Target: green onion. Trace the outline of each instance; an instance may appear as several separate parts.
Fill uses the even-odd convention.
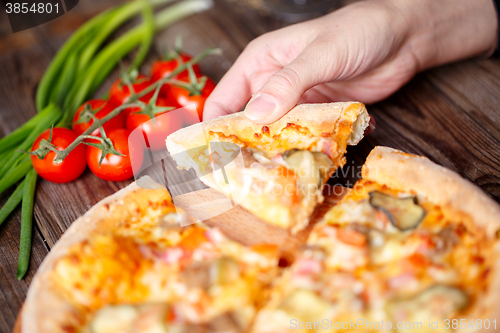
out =
[[[144,7],[144,2],[150,6],[147,7],[161,5],[174,1],[172,0],[157,0],[149,2],[143,0],[139,1],[134,1],[119,9],[119,11],[114,12],[114,16],[109,18],[97,35],[95,35],[92,41],[82,53],[79,66],[79,72],[85,69],[96,52],[102,44],[109,36],[113,32],[126,21],[136,14],[140,9]]]
[[[58,52],[50,64],[40,82],[37,89],[36,98],[36,104],[37,110],[41,111],[43,109],[49,104],[50,92],[64,64],[68,54],[79,44],[86,34],[91,34],[94,30],[99,28],[107,19],[109,14],[113,11],[108,10],[93,18],[86,23],[75,32]]]
[[[4,151],[6,152],[1,152],[0,155],[0,161],[3,161],[10,152],[11,151]]]
[[[11,195],[7,201],[0,210],[0,226],[12,212],[19,204],[22,200],[23,194],[24,181],[22,181]]]
[[[21,228],[20,245],[19,258],[18,262],[17,277],[20,281],[23,278],[27,271],[30,259],[32,238],[32,231],[33,227],[32,224],[34,200],[35,188],[36,188],[37,174],[33,168],[27,175],[25,180],[25,184],[23,189],[22,206]]]
[[[130,70],[138,69],[140,65],[143,61],[147,54],[152,44],[155,31],[154,19],[153,14],[153,10],[151,6],[146,1],[142,0],[143,4],[142,16],[143,18],[143,25],[145,26],[145,30],[141,45],[131,65]]]
[[[139,45],[147,31],[148,27],[143,24],[132,29],[111,43],[101,50],[87,70],[74,85],[64,106],[65,110],[71,110],[63,120],[64,124],[72,119],[73,113],[85,100],[89,96],[97,89],[121,59]],[[175,4],[162,11],[155,16],[155,30],[159,30],[173,23],[197,12],[205,10],[211,6],[211,1],[203,0],[191,0]]]
[[[53,90],[53,96],[50,101],[59,106],[63,106],[63,101],[76,77],[77,73],[78,62],[76,53],[71,53],[68,57],[65,64],[57,84]]]
[[[30,156],[26,155],[14,165],[14,166],[7,171],[0,181],[0,194],[13,185],[17,182],[21,180],[32,167],[31,160]]]
[[[26,123],[8,135],[0,139],[0,152],[5,153],[3,152],[7,152],[10,148],[14,147],[25,139],[34,128],[35,126],[34,124],[30,124]]]
[[[52,112],[52,109],[46,108],[18,128],[6,136],[0,139],[0,152],[4,152],[8,151],[23,141],[33,130],[39,122],[42,119]]]

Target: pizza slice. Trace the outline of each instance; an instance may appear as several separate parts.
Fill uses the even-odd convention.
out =
[[[494,328],[499,317],[500,267],[499,252],[500,206],[478,188],[455,173],[433,163],[426,158],[407,154],[387,147],[376,147],[369,155],[362,171],[362,179],[356,183],[343,200],[326,214],[323,221],[314,227],[302,252],[292,266],[275,284],[269,303],[258,314],[252,332],[292,332],[298,329],[308,329],[313,332],[343,332],[348,330],[366,332],[386,331],[397,332],[448,332],[453,331],[470,332],[487,327]]]
[[[22,317],[22,332],[35,333],[39,332],[66,333],[70,332],[97,333],[228,332],[246,332],[266,294],[266,288],[277,273],[279,256],[276,246],[263,244],[247,247],[228,239],[217,229],[198,224],[180,228],[180,219],[189,219],[183,212],[173,206],[169,193],[164,189],[142,189],[134,184],[97,205],[80,219],[74,222],[50,253],[38,271],[29,289]]]
[[[346,103],[314,104],[303,104],[296,107],[276,122],[267,126],[258,125],[247,119],[242,112],[229,115],[182,129],[170,135],[166,140],[167,148],[180,169],[194,169],[203,183],[230,197],[233,201],[268,223],[290,230],[294,233],[306,228],[310,216],[318,203],[323,201],[322,190],[324,185],[336,169],[344,165],[347,145],[356,145],[361,139],[371,120],[364,105],[360,103],[350,102]]]

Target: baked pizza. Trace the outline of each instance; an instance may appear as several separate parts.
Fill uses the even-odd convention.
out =
[[[375,332],[472,332],[482,328],[487,332],[497,331],[500,308],[498,298],[500,294],[499,256],[500,207],[478,188],[454,173],[422,157],[411,155],[387,147],[377,147],[369,154],[360,179],[337,206],[331,209],[313,229],[302,252],[292,266],[276,282],[268,304],[258,314],[251,332],[292,332],[302,328],[317,332],[342,332],[346,331]]]
[[[347,145],[355,145],[361,140],[370,120],[364,104],[350,102],[346,103],[314,104],[303,104],[296,107],[276,122],[267,126],[258,125],[247,119],[242,112],[229,115],[182,129],[170,135],[166,140],[167,148],[180,169],[194,169],[200,180],[210,187],[230,197],[233,201],[268,223],[290,230],[294,233],[305,228],[317,204],[323,201],[322,190],[324,185],[338,167],[344,166]]]
[[[48,255],[32,281],[22,313],[21,333],[178,333],[245,333],[278,333],[305,330],[320,332],[451,332],[496,331],[500,310],[497,299],[500,288],[499,232],[500,228],[500,207],[478,188],[454,173],[422,157],[411,155],[389,148],[377,147],[370,154],[362,170],[362,179],[315,225],[301,248],[297,249],[291,266],[281,260],[281,248],[257,239],[251,247],[225,237],[219,229],[194,221],[182,210],[174,206],[167,190],[147,179],[140,182],[146,189],[134,184],[99,203],[72,225]]]
[[[247,332],[257,311],[262,306],[267,287],[277,274],[278,254],[276,246],[263,244],[247,247],[228,239],[217,228],[210,228],[200,223],[184,227],[179,226],[182,219],[188,219],[184,212],[174,207],[168,191],[159,187],[155,189],[143,189],[134,184],[100,203],[72,225],[52,250],[40,268],[30,287],[22,315],[22,331],[32,333],[42,332],[61,333],[104,333],[227,332]]]

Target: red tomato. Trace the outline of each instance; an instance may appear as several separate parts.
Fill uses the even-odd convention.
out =
[[[177,59],[170,60],[159,60],[154,62],[151,69],[151,76],[153,83],[163,78],[167,77],[177,68],[179,64]],[[193,58],[187,54],[181,53],[181,58],[184,63],[189,61]],[[197,75],[201,75],[201,71],[200,66],[196,64],[192,66],[194,71]],[[178,78],[179,76],[183,74],[187,75],[188,71],[186,70],[175,76],[174,79]]]
[[[190,92],[186,89],[181,87],[175,86],[170,86],[169,96],[176,101],[179,105],[184,107],[190,105],[194,105],[197,111],[200,118],[202,119],[203,112],[205,101],[215,88],[215,82],[208,78],[205,85],[201,95],[194,95],[190,96]],[[182,81],[189,82],[189,77],[186,75],[182,75],[177,79]]]
[[[132,178],[134,175],[134,169],[138,170],[142,163],[143,159],[143,150],[138,146],[133,145],[129,146],[129,139],[130,131],[126,129],[116,129],[107,134],[107,137],[112,141],[114,146],[117,151],[125,155],[126,156],[120,156],[112,154],[108,154],[103,160],[99,168],[99,162],[102,154],[101,150],[95,147],[89,146],[87,150],[87,162],[92,172],[98,177],[105,180],[114,181],[123,181]]]
[[[121,79],[117,79],[114,83],[110,89],[109,94],[109,98],[110,102],[117,105],[121,105],[127,101],[131,94],[129,87],[125,84],[121,84]],[[132,82],[132,86],[135,92],[138,93],[148,87],[152,83],[150,79],[144,75],[139,74],[136,80]],[[152,96],[155,92],[151,92],[145,96]]]
[[[168,135],[176,131],[181,128],[181,123],[177,116],[167,116],[169,111],[157,114],[155,117],[155,124],[152,120],[149,115],[133,113],[139,111],[139,108],[131,108],[131,109],[126,118],[126,129],[133,130],[140,126],[145,136],[147,146],[154,150],[165,149],[165,141]],[[160,107],[173,107],[178,108],[178,104],[162,97],[157,98],[156,105]]]
[[[66,183],[76,179],[84,172],[86,165],[86,145],[80,144],[60,163],[54,163],[55,154],[52,150],[46,155],[44,159],[39,159],[36,155],[31,155],[32,164],[37,173],[43,178],[49,181],[57,183]],[[58,150],[62,150],[69,146],[78,136],[74,131],[64,128],[53,128],[51,143],[58,147]],[[39,148],[40,143],[42,139],[48,140],[50,135],[50,129],[48,129],[41,133],[34,142],[32,147],[32,151]]]
[[[102,107],[103,108],[94,115],[99,119],[103,118],[115,109],[114,105],[104,100],[95,99],[85,102],[76,112],[73,121],[72,128],[74,132],[80,135],[88,129],[93,123],[92,119],[87,122],[83,123],[78,123],[80,115],[85,109],[86,105],[90,105],[92,111],[96,110]],[[125,128],[125,118],[122,111],[120,114],[114,117],[108,121],[103,125],[104,130],[108,132],[114,129],[121,128]],[[91,134],[94,135],[99,135],[99,127]]]

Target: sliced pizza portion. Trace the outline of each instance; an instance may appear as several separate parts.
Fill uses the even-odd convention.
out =
[[[80,219],[75,222],[53,249],[35,276],[29,291],[23,312],[22,331],[31,333],[44,332],[118,333],[137,332],[151,333],[174,332],[247,332],[258,308],[262,306],[267,287],[277,274],[279,253],[276,246],[263,244],[246,247],[227,238],[217,229],[198,224],[182,227],[179,220],[188,218],[183,212],[173,206],[169,193],[164,189],[142,189],[134,184],[97,205]]]
[[[170,135],[166,140],[167,148],[180,169],[194,169],[202,182],[228,196],[253,214],[271,224],[288,229],[294,233],[307,227],[309,218],[317,204],[323,201],[322,190],[324,185],[337,168],[344,165],[347,145],[355,145],[361,140],[371,120],[363,103],[343,103],[317,104],[303,104],[296,107],[276,122],[267,126],[258,125],[247,119],[242,112],[229,115],[182,129]]]
[[[303,251],[291,268],[276,282],[269,302],[257,317],[252,332],[291,332],[301,328],[315,332],[374,331],[411,332],[449,332],[461,327],[467,332],[483,327],[485,322],[491,327],[500,313],[498,298],[500,290],[500,260],[499,255],[500,206],[477,187],[453,172],[433,163],[426,158],[408,154],[387,147],[376,147],[369,155],[362,171],[363,179],[357,182],[342,201],[325,215],[324,220],[314,227]]]

